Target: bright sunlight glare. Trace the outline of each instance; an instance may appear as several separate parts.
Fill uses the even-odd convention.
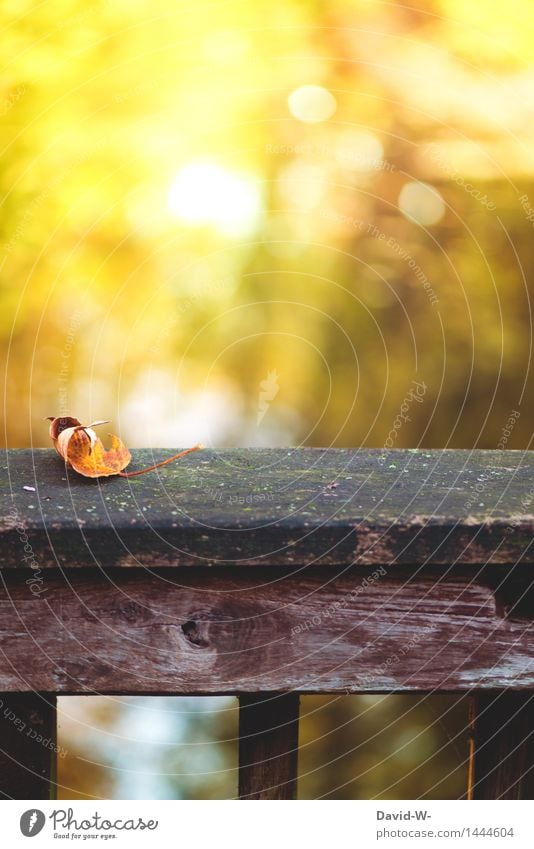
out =
[[[244,236],[253,232],[257,227],[262,207],[261,193],[253,180],[245,175],[230,170],[211,162],[198,161],[189,163],[182,167],[174,179],[169,190],[168,201],[171,212],[183,222],[192,226],[205,224],[213,226],[226,236]]]

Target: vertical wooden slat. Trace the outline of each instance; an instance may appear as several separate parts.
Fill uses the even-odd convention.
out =
[[[526,692],[499,691],[491,693],[479,693],[470,697],[471,744],[468,786],[468,799],[534,799],[534,693]]]
[[[249,695],[240,697],[239,724],[239,798],[244,799],[294,799],[296,794],[297,772],[298,740],[299,695],[294,693],[285,694]]]
[[[0,693],[0,798],[21,800],[48,799],[55,797],[57,738],[56,719],[56,696],[48,693]]]

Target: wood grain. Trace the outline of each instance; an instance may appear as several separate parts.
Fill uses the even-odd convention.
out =
[[[270,800],[294,799],[296,795],[297,779],[299,700],[298,694],[290,693],[240,696],[239,703],[239,798],[243,800],[257,799]]]
[[[294,575],[276,568],[232,571],[221,569],[107,570],[50,570],[46,576],[46,592],[33,599],[23,572],[4,570],[4,588],[0,594],[0,690],[37,690],[61,693],[158,693],[193,694],[298,691],[308,693],[454,691],[503,688],[534,689],[534,631],[528,607],[508,605],[508,617],[493,586],[500,571],[467,569],[444,576],[438,571],[398,569],[307,569]]]
[[[53,450],[13,450],[2,453],[0,483],[1,508],[0,527],[4,568],[29,566],[22,536],[25,532],[36,569],[83,566],[97,566],[258,565],[439,564],[534,563],[534,452],[403,450],[302,449],[202,451],[143,477],[129,479],[111,478],[92,481],[67,471]],[[132,469],[169,457],[175,450],[135,451]]]

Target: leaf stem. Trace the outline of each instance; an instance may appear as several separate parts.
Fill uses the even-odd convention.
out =
[[[176,454],[165,460],[141,470],[130,472],[118,472],[118,475],[122,477],[131,477],[141,475],[166,465],[186,455],[204,448],[200,443],[192,447]]]

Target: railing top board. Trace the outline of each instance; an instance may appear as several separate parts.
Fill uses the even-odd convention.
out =
[[[88,480],[67,469],[52,449],[9,450],[1,456],[2,510],[0,521],[3,567],[27,567],[28,545],[39,567],[120,566],[248,566],[257,564],[282,566],[407,564],[415,566],[493,563],[507,565],[534,563],[534,452],[487,450],[395,450],[289,448],[205,450],[141,477]],[[135,450],[132,471],[171,455],[172,450]]]

